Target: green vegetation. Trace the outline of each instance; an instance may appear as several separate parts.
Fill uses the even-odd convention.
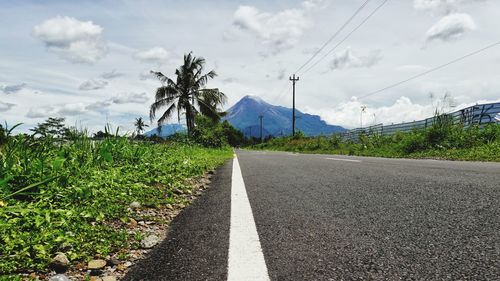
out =
[[[232,156],[232,152],[224,142],[218,143],[217,148],[207,148],[194,144],[178,142],[172,140],[155,144],[151,141],[138,141],[111,134],[108,129],[101,133],[102,140],[93,140],[84,132],[79,132],[60,125],[64,122],[53,118],[35,128],[33,135],[22,134],[13,136],[12,129],[0,127],[0,275],[31,270],[46,271],[48,264],[57,252],[64,252],[73,263],[87,260],[97,255],[103,256],[125,248],[137,247],[136,237],[129,237],[123,226],[129,221],[129,204],[134,201],[140,202],[142,206],[149,207],[178,203],[173,191],[177,189],[190,189],[186,179],[199,176],[221,164]]]
[[[407,133],[398,133],[388,136],[360,134],[357,142],[349,141],[343,141],[340,135],[313,137],[305,137],[301,134],[291,137],[272,139],[261,145],[251,146],[255,149],[263,149],[310,153],[318,153],[385,157],[430,158],[456,160],[500,161],[500,124],[488,124],[482,128],[478,126],[464,127],[444,122],[440,122],[428,129],[417,130]]]

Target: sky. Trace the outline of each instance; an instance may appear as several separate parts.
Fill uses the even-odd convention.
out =
[[[9,124],[24,123],[20,130],[26,130],[49,117],[65,117],[67,124],[95,131],[102,130],[107,122],[123,131],[132,131],[134,119],[140,117],[149,120],[149,105],[154,101],[154,90],[162,84],[149,74],[150,70],[160,71],[172,78],[185,53],[206,58],[206,71],[214,69],[219,75],[208,83],[208,88],[218,88],[228,96],[226,110],[245,95],[256,95],[273,104],[291,107],[292,99],[290,76],[321,49],[311,63],[297,72],[300,79],[296,85],[296,102],[298,110],[317,115],[329,123],[350,128],[378,123],[388,124],[421,119],[431,116],[435,110],[450,111],[473,104],[500,101],[500,45],[492,48],[422,77],[370,96],[366,95],[492,44],[500,40],[500,0],[389,0],[345,40],[340,41],[386,0],[370,0],[346,28],[324,48],[320,49],[367,0],[222,1],[109,0],[53,1],[14,1],[0,0],[0,122]],[[361,114],[361,106],[366,106],[366,112]]]

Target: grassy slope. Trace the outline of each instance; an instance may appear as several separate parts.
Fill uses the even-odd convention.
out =
[[[29,270],[45,271],[52,257],[58,252],[65,252],[72,262],[88,260],[96,255],[105,255],[124,247],[129,247],[131,239],[123,229],[117,229],[109,227],[110,222],[117,224],[128,222],[128,209],[130,202],[137,201],[144,206],[157,206],[174,202],[172,193],[175,188],[183,189],[190,188],[185,183],[188,178],[199,176],[208,170],[213,169],[233,156],[230,148],[220,149],[210,149],[179,144],[160,144],[134,143],[126,139],[111,139],[100,142],[94,142],[84,138],[58,145],[50,140],[43,141],[29,140],[23,137],[10,138],[8,144],[0,147],[0,266],[0,275]],[[57,178],[12,196],[13,193],[25,187],[57,176]],[[10,179],[6,184],[2,179]]]
[[[399,158],[429,158],[455,160],[484,161],[500,161],[500,125],[492,125],[482,129],[472,127],[468,129],[452,126],[439,127],[416,131],[409,133],[400,133],[390,136],[383,137],[379,136],[361,136],[359,142],[342,142],[339,137],[287,138],[274,139],[262,145],[255,145],[254,149],[276,150],[309,153],[335,154]]]

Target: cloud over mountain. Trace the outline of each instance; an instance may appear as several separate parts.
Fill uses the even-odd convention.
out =
[[[57,54],[62,58],[73,63],[94,63],[104,57],[108,49],[107,45],[103,38],[103,28],[95,24],[91,21],[80,21],[76,18],[65,16],[58,16],[47,20],[33,28],[33,35],[44,43],[48,50]]]

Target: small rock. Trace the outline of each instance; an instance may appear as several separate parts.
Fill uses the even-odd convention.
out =
[[[50,266],[56,273],[64,273],[68,268],[70,262],[69,261],[67,257],[64,253],[59,253],[54,257]]]
[[[103,278],[102,276],[102,281],[115,281],[117,280],[115,276],[104,276]]]
[[[171,204],[167,204],[166,207],[167,209],[172,210],[174,209],[172,205]]]
[[[90,281],[101,281],[103,280],[99,277],[95,276],[91,276],[90,279]]]
[[[143,249],[149,249],[155,246],[159,241],[159,237],[153,234],[152,234],[143,239],[140,244]]]
[[[101,259],[95,259],[97,260],[92,260],[88,262],[88,269],[93,270],[101,269],[105,267],[106,265],[106,261]]]
[[[133,202],[131,202],[129,206],[131,209],[137,209],[141,207],[141,204],[139,202],[135,201]]]
[[[90,270],[89,272],[89,275],[97,278],[99,278],[95,280],[98,281],[98,280],[100,281],[100,278],[97,277],[103,274],[103,270],[97,269],[94,270]]]
[[[64,274],[58,274],[53,276],[48,280],[51,281],[70,281],[70,279]]]
[[[115,257],[111,257],[107,262],[108,265],[111,266],[115,266],[121,263],[120,260],[119,260]]]
[[[135,219],[131,218],[129,220],[128,226],[132,228],[136,227],[137,225],[137,221]]]

